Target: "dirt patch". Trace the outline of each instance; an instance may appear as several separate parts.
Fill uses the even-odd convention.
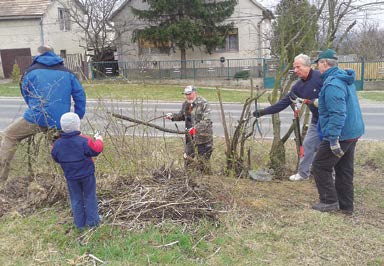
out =
[[[29,177],[19,177],[9,180],[0,191],[0,217],[9,212],[16,212],[22,215],[33,213],[36,210],[44,207],[48,207],[58,203],[64,203],[66,198],[66,191],[63,182],[59,182],[49,175],[44,177],[37,177],[33,179]]]

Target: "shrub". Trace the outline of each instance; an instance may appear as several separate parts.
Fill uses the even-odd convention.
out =
[[[12,80],[14,83],[18,83],[20,80],[21,75],[21,71],[18,65],[19,64],[15,64],[14,63],[13,68],[11,75]]]
[[[244,70],[240,71],[236,73],[235,72],[234,78],[237,79],[248,79],[250,75],[249,71],[247,70]]]

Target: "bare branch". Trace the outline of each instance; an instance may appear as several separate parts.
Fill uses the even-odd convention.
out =
[[[143,125],[157,129],[164,132],[176,134],[187,134],[188,132],[187,130],[185,131],[174,130],[166,128],[159,126],[158,125],[143,121],[126,116],[114,113],[111,113],[112,116],[117,118],[129,121],[134,123]]]

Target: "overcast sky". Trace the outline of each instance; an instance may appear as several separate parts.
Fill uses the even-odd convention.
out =
[[[368,18],[370,22],[371,21],[376,22],[378,23],[380,28],[384,28],[384,4],[380,4],[382,5],[376,5],[366,12],[361,12],[358,17],[360,18],[358,22],[363,23],[364,19],[364,18]],[[260,4],[274,12],[276,5],[281,1],[279,0],[257,0]],[[379,2],[383,3],[383,0],[355,0],[353,5],[360,5],[366,3]],[[310,0],[310,2],[314,2],[312,1]]]

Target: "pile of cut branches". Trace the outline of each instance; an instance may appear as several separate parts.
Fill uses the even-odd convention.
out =
[[[144,223],[149,222],[153,224],[162,223],[166,220],[183,223],[191,223],[203,219],[209,220],[213,222],[218,222],[218,213],[225,211],[219,206],[223,202],[218,203],[208,184],[195,180],[201,178],[187,175],[184,171],[161,168],[153,172],[152,177],[140,179],[140,180],[133,179],[123,182],[115,182],[109,191],[105,190],[99,195],[100,201],[100,214],[109,222],[113,225],[123,226],[129,228],[138,227]]]
[[[127,228],[139,228],[148,223],[156,225],[168,221],[186,224],[191,224],[202,219],[217,223],[219,213],[224,211],[231,204],[227,202],[223,202],[223,198],[230,200],[228,196],[220,196],[221,200],[217,200],[219,194],[225,193],[219,188],[215,188],[213,184],[204,181],[204,177],[193,173],[189,173],[182,170],[162,167],[153,171],[152,176],[136,178],[119,177],[111,181],[106,177],[100,177],[97,192],[99,200],[99,211],[103,219],[103,224],[110,224]],[[58,180],[52,176],[44,178],[29,179],[25,177],[12,180],[0,191],[0,217],[9,212],[15,211],[21,215],[27,215],[46,207],[57,206],[70,208],[68,204],[68,193],[63,179]]]

